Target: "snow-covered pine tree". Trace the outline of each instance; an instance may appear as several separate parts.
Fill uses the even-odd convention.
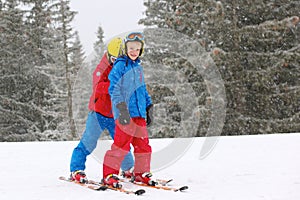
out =
[[[145,0],[144,3],[145,7],[147,8],[145,12],[146,17],[138,21],[146,26],[155,26],[159,28],[169,28],[185,34],[190,36],[196,39],[207,40],[209,39],[209,35],[207,34],[207,30],[210,26],[214,26],[222,20],[224,13],[224,9],[222,5],[219,1],[209,0],[200,1],[190,0],[184,0],[186,1],[178,0],[173,1],[171,0]],[[207,41],[203,41],[202,43],[207,45],[211,42]]]
[[[94,43],[94,50],[90,58],[92,58],[93,59],[87,61],[88,63],[85,62],[80,69],[75,83],[73,89],[74,93],[73,98],[73,102],[74,118],[76,122],[77,131],[78,133],[82,133],[85,127],[86,118],[88,111],[88,106],[89,98],[92,92],[92,74],[94,70],[99,63],[102,57],[105,50],[104,39],[104,34],[103,30],[101,26],[99,26],[97,30],[97,39]]]
[[[84,64],[85,56],[85,52],[84,54],[83,49],[79,36],[78,31],[75,31],[74,37],[75,35],[75,39],[72,43],[70,55],[70,59],[71,65],[72,67],[70,71],[71,73],[71,85],[73,85],[79,74],[78,73],[78,72],[83,65]]]
[[[60,28],[62,27],[58,17],[61,13],[59,9],[61,1],[56,1],[9,0],[1,2],[0,20],[1,44],[0,56],[1,70],[1,110],[3,113],[1,116],[1,141],[49,140],[50,139],[59,140],[67,137],[63,134],[52,134],[54,129],[60,132],[68,133],[69,128],[64,123],[67,119],[66,110],[67,106],[66,102],[67,96],[65,59],[63,33],[69,32],[68,40],[72,40],[70,34],[72,30]],[[40,134],[50,129],[50,134]],[[70,57],[72,51],[67,48]],[[70,67],[68,71],[73,72],[75,71]],[[65,24],[70,23],[65,21]]]
[[[66,85],[67,103],[67,116],[68,126],[70,129],[70,134],[72,138],[77,138],[76,132],[76,128],[73,116],[72,99],[72,85],[71,74],[73,67],[70,58],[72,50],[72,41],[74,38],[74,32],[71,23],[76,13],[77,12],[71,11],[69,4],[70,4],[69,0],[59,0],[57,3],[52,5],[52,8],[56,8],[55,15],[55,20],[56,26],[62,47],[62,52],[61,50],[62,58],[62,63],[65,70],[65,81]]]
[[[151,94],[156,105],[156,113],[159,113],[157,124],[150,129],[152,137],[177,137],[200,136],[205,132],[208,126],[210,116],[209,105],[205,105],[208,93],[201,75],[191,63],[187,62],[186,58],[179,57],[182,52],[177,52],[174,48],[166,46],[166,41],[152,42],[157,37],[156,34],[146,34],[147,40],[146,50],[144,58],[145,62],[145,70],[151,69],[145,74],[151,74],[148,82]],[[173,1],[165,0],[163,1],[149,0],[143,2],[146,7],[146,17],[139,22],[147,26],[162,28],[168,28],[181,33],[190,32],[193,36],[203,32],[195,32],[188,26],[199,26],[199,21],[207,15],[201,12],[204,8],[200,7],[203,3],[196,1]],[[193,101],[199,102],[199,105],[195,105],[195,110],[201,110],[201,116],[206,116],[201,118],[201,125],[198,131],[196,123],[191,131],[183,131],[182,123],[189,120],[183,110],[188,109],[189,106],[194,105],[191,101],[189,105],[180,105],[179,99],[183,99],[188,91],[186,89],[187,85],[194,90],[196,97]],[[180,43],[181,38],[179,34],[174,33],[174,42]],[[162,83],[156,77],[162,76],[164,74]],[[198,43],[202,42],[199,36],[190,40],[199,39]],[[179,38],[175,38],[176,34]],[[164,38],[167,40],[171,38]],[[172,52],[168,51],[172,49]],[[156,74],[152,72],[158,72]]]
[[[0,118],[1,126],[0,141],[17,141],[22,139],[18,138],[14,138],[14,136],[18,135],[22,137],[27,134],[27,128],[28,130],[33,123],[27,117],[22,115],[24,110],[29,111],[27,103],[27,97],[23,97],[27,90],[26,81],[26,67],[24,64],[27,59],[23,57],[26,53],[22,47],[25,42],[26,35],[24,34],[23,13],[19,8],[17,8],[18,5],[15,0],[8,0],[4,2],[1,2],[0,21],[0,58],[0,69],[1,73],[0,84],[1,85],[0,90],[1,114]]]
[[[102,57],[105,50],[104,39],[104,32],[101,26],[99,26],[97,30],[97,35],[96,33],[97,40],[95,41],[93,45],[94,53],[95,54],[92,60],[90,65],[93,70],[99,63]]]
[[[299,1],[294,0],[274,1],[252,1],[248,0],[220,1],[209,0],[201,1],[188,0],[180,1],[171,1],[145,0],[144,4],[147,8],[145,13],[146,17],[140,21],[144,25],[153,27],[170,28],[185,34],[199,41],[207,51],[211,51],[211,55],[216,63],[225,83],[227,99],[227,115],[223,134],[251,134],[271,132],[295,132],[300,123],[297,102],[300,97],[299,90],[299,33]],[[209,121],[200,122],[198,135],[205,135],[205,129],[201,132],[200,127],[205,127]],[[206,96],[202,90],[198,95]],[[176,66],[175,58],[171,65]],[[209,114],[202,117],[209,118]],[[157,54],[155,58],[159,61]]]
[[[53,23],[51,5],[55,1],[45,1],[39,0],[35,1],[29,0],[24,0],[23,3],[27,12],[25,17],[25,21],[28,38],[26,44],[26,48],[28,59],[28,63],[35,72],[36,73],[28,72],[32,74],[38,74],[34,76],[35,81],[31,82],[33,87],[35,87],[34,98],[36,101],[35,105],[39,108],[36,109],[42,113],[39,115],[35,114],[35,129],[42,133],[48,130],[55,130],[58,128],[58,124],[63,120],[65,115],[62,110],[65,109],[65,100],[66,96],[63,90],[64,86],[60,87],[61,83],[60,77],[64,75],[58,67],[62,65],[61,62],[62,58],[60,53],[62,46],[57,39],[56,32]],[[61,137],[53,135],[46,136],[42,134],[36,136],[36,140],[59,139]]]
[[[73,107],[72,105],[74,119],[76,123],[76,127],[77,133],[82,133],[85,126],[85,122],[88,111],[88,104],[90,92],[91,87],[90,86],[91,73],[87,66],[87,63],[84,62],[85,58],[83,50],[78,33],[79,32],[75,31],[75,39],[72,45],[72,50],[70,58],[71,64],[73,67],[71,72],[72,88],[72,95],[73,101],[72,99]]]

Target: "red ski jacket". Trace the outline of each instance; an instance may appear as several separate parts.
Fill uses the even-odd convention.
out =
[[[89,109],[99,113],[106,117],[112,118],[113,116],[112,112],[112,108],[110,96],[108,92],[109,85],[110,83],[108,77],[109,74],[112,68],[112,64],[109,63],[107,58],[107,54],[105,53],[102,58],[100,62],[97,66],[93,73],[93,92],[90,98],[89,105]]]

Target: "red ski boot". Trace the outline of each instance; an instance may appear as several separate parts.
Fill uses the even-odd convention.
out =
[[[131,179],[131,178],[133,175],[133,168],[130,169],[125,171],[122,170],[120,174],[120,176],[125,177],[123,178]]]
[[[141,182],[151,186],[154,186],[158,184],[158,183],[150,178],[153,175],[149,172],[144,172],[146,173],[141,174],[143,173],[139,173],[135,174],[135,176],[131,179],[135,182]]]
[[[87,183],[88,181],[88,180],[84,171],[83,170],[79,170],[77,171],[71,172],[70,179],[70,180],[75,181],[82,183]]]
[[[115,188],[121,188],[122,186],[119,182],[119,177],[118,179],[117,175],[111,174],[106,177],[107,178],[102,179],[102,183],[106,185],[111,186]]]

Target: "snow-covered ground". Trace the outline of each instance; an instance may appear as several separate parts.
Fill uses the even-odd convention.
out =
[[[189,149],[181,156],[177,156],[178,160],[170,164],[157,165],[153,172],[155,177],[174,179],[173,186],[180,185],[189,185],[189,190],[185,192],[174,192],[145,188],[146,192],[143,196],[127,195],[119,192],[109,191],[94,191],[69,183],[58,180],[61,175],[69,176],[69,164],[71,153],[77,142],[36,142],[14,143],[0,143],[0,179],[0,200],[45,200],[49,199],[58,200],[79,200],[86,199],[90,200],[109,199],[174,199],[227,200],[300,200],[300,134],[274,134],[272,135],[220,137],[217,144],[210,154],[203,159],[199,159],[201,149],[206,140],[202,138],[194,138]],[[102,163],[95,154],[88,158],[86,171],[89,179],[101,180]],[[151,139],[151,144],[154,152],[162,152],[175,141],[187,144],[187,139]],[[103,149],[108,147],[108,141],[102,141],[97,145]],[[133,189],[138,187],[127,183],[125,187]],[[160,153],[153,154],[161,158]],[[153,162],[157,162],[159,158],[154,158]],[[174,148],[174,154],[178,153]]]

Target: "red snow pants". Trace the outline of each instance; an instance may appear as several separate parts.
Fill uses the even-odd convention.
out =
[[[112,145],[111,144],[111,149],[107,151],[104,157],[103,168],[103,178],[104,178],[111,174],[119,174],[120,165],[125,156],[130,150],[130,144],[132,144],[134,151],[135,162],[134,167],[134,173],[139,173],[150,172],[150,165],[152,149],[149,143],[148,132],[146,126],[146,122],[144,118],[139,117],[135,117],[130,120],[130,124],[126,125],[121,125],[117,119],[116,122],[116,126],[115,130],[114,141]]]

